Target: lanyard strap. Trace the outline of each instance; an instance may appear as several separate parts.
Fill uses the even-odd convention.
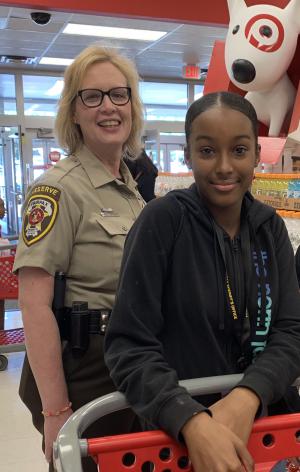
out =
[[[228,274],[226,271],[225,282],[227,291],[229,302],[230,309],[234,320],[238,320],[238,314],[234,300],[231,289],[229,279]]]
[[[232,315],[233,320],[236,321],[239,319],[239,314],[234,300],[233,293],[231,288],[227,269],[224,240],[223,231],[216,223],[214,220],[213,223],[217,237],[225,269],[225,285],[226,291],[228,298],[229,307]],[[249,288],[250,278],[250,271],[249,266],[250,262],[249,258],[250,248],[250,242],[248,229],[246,224],[242,221],[241,230],[241,237],[246,240],[243,242],[241,238],[241,244],[242,256],[244,262],[246,262],[245,274],[246,280],[246,287],[245,302],[246,306],[244,318],[244,324],[246,321],[246,326],[249,322],[248,305]],[[248,332],[248,326],[246,330]]]

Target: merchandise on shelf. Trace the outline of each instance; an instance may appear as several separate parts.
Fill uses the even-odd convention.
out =
[[[296,174],[256,174],[252,186],[251,191],[255,198],[277,209],[289,210],[296,211],[300,211],[300,174],[294,173]]]
[[[294,250],[295,252],[297,249],[299,245],[300,247],[300,211],[277,210],[277,212],[283,219],[285,223],[289,236],[291,242]]]
[[[182,189],[187,188],[194,182],[194,178],[192,173],[162,173],[160,172],[156,180],[155,189],[155,196],[159,197],[163,196],[170,191],[176,189]]]

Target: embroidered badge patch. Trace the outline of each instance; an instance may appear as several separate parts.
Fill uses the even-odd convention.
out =
[[[45,237],[51,230],[58,214],[58,203],[61,192],[57,188],[45,185],[41,185],[34,188],[28,202],[27,207],[24,213],[23,230],[23,239],[26,245],[30,246]]]

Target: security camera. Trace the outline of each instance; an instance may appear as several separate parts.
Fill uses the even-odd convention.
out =
[[[44,25],[48,24],[51,18],[51,14],[46,12],[33,12],[30,14],[31,16],[32,21],[39,25]]]

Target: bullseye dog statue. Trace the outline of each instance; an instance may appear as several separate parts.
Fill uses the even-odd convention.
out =
[[[242,90],[247,92],[246,97],[255,107],[259,120],[269,128],[269,136],[279,136],[286,116],[293,110],[296,94],[296,90],[287,73],[290,64],[294,56],[300,31],[300,0],[291,0],[284,9],[269,5],[261,4],[248,7],[244,0],[227,0],[230,17],[230,23],[225,45],[225,61],[227,72],[232,83]]]

